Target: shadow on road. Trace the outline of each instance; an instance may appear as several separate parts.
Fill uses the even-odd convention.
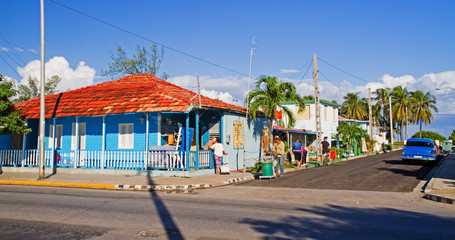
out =
[[[248,218],[243,219],[241,223],[248,224],[256,231],[265,235],[264,239],[376,239],[455,239],[455,218],[445,218],[428,214],[386,208],[372,209],[367,209],[330,205],[326,207],[314,207],[302,209],[297,209],[296,212],[300,212],[302,216],[290,216],[282,218],[277,221],[265,220],[260,220]]]
[[[165,235],[166,233],[168,239],[174,239],[176,240],[180,239],[184,239],[177,225],[174,221],[170,213],[165,205],[159,196],[154,190],[150,191],[151,198],[153,201],[158,213],[161,220],[162,224],[165,229]],[[148,185],[153,186],[155,185],[151,177],[151,172],[147,170],[147,175]]]

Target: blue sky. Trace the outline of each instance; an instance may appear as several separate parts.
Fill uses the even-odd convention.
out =
[[[192,90],[196,88],[196,75],[200,76],[203,94],[237,104],[243,101],[243,96],[247,90],[249,61],[252,37],[256,36],[256,42],[252,68],[253,79],[262,74],[275,76],[294,83],[302,95],[312,95],[312,68],[304,75],[313,54],[317,54],[322,98],[340,102],[347,92],[361,92],[362,96],[367,96],[367,88],[390,87],[401,85],[411,90],[420,90],[437,95],[440,113],[449,116],[438,116],[435,123],[426,128],[434,128],[447,137],[451,128],[455,128],[455,103],[455,91],[449,89],[455,87],[455,16],[455,2],[451,1],[254,1],[173,1],[103,0],[91,1],[45,0],[46,32],[46,74],[57,74],[63,77],[61,89],[73,89],[97,83],[111,79],[101,76],[101,70],[107,68],[110,57],[118,44],[132,54],[137,46],[149,46],[153,41],[164,45],[164,57],[159,76],[163,72],[169,73],[169,81]],[[40,0],[0,0],[2,7],[0,18],[0,73],[19,82],[29,75],[39,74],[40,33]],[[109,26],[85,15],[96,18],[114,26]],[[216,67],[206,61],[223,67]],[[343,72],[329,65],[337,66]],[[134,33],[133,35],[117,28]]]

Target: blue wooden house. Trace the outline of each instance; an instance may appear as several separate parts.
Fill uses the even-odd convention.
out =
[[[220,137],[228,155],[229,163],[234,170],[253,165],[259,159],[263,127],[268,125],[267,119],[259,118],[255,121],[246,121],[245,108],[202,96],[148,74],[137,74],[92,86],[47,96],[45,100],[45,138],[46,166],[52,167],[94,168],[103,169],[166,170],[180,170],[184,171],[213,168],[212,154],[210,150],[205,150],[204,145],[213,137]],[[21,137],[22,146],[18,149],[0,149],[0,165],[27,166],[38,166],[38,145],[40,101],[38,97],[14,106],[22,111],[22,115],[32,132]]]

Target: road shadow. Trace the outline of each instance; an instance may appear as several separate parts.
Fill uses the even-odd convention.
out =
[[[290,216],[284,217],[276,221],[264,219],[260,220],[249,218],[244,218],[241,223],[250,225],[252,229],[265,235],[261,239],[271,240],[276,239],[372,239],[455,239],[455,218],[445,218],[433,215],[387,208],[369,209],[348,207],[333,205],[329,205],[324,207],[316,207],[296,209],[295,213]]]
[[[153,201],[159,215],[162,224],[165,230],[164,233],[166,235],[167,239],[171,239],[175,240],[184,239],[182,234],[177,225],[173,219],[171,214],[155,190],[151,190],[150,193],[151,198]],[[147,177],[148,185],[153,186],[155,186],[151,176],[151,171],[147,169]]]

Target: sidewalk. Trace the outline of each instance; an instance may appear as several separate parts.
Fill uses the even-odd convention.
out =
[[[425,189],[425,198],[435,201],[451,204],[455,204],[455,153],[452,152],[441,160],[442,161],[439,165],[439,167]]]
[[[51,174],[53,173],[46,173],[46,179],[38,182],[38,168],[33,168],[37,171],[17,172],[18,168],[6,167],[1,167],[3,172],[0,176],[0,185],[22,185],[43,186],[66,187],[96,189],[127,190],[158,191],[171,191],[182,190],[182,191],[200,188],[216,187],[242,181],[255,179],[251,173],[233,172],[226,175],[217,175],[213,174],[201,176],[187,177],[164,177],[158,176],[136,175],[108,174],[85,174],[63,173]]]

